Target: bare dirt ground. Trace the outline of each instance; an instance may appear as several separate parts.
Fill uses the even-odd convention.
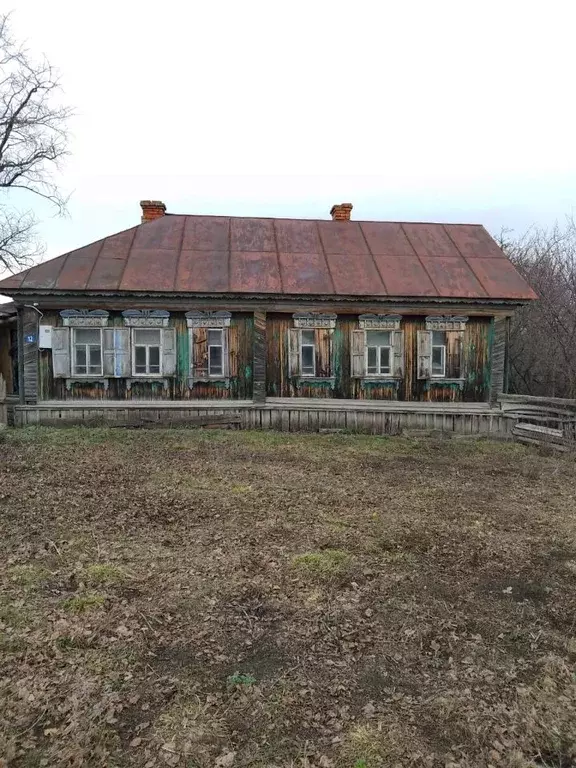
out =
[[[212,431],[37,430],[5,431],[0,446],[0,754],[8,766],[138,766],[373,768],[381,766],[560,768],[576,765],[576,471],[575,459],[545,455],[514,445],[483,442]]]

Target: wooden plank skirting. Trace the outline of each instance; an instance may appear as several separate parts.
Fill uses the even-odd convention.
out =
[[[180,425],[248,429],[271,429],[294,432],[313,432],[339,430],[370,434],[399,434],[405,430],[437,431],[470,435],[508,436],[512,428],[511,420],[504,417],[499,409],[491,409],[485,404],[393,403],[374,403],[347,401],[276,399],[269,398],[263,403],[248,401],[223,402],[189,401],[157,402],[135,401],[88,401],[46,402],[35,405],[15,406],[15,422],[17,426],[40,425],[72,425],[134,427],[167,427]]]

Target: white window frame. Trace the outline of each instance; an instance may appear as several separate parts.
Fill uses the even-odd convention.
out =
[[[446,344],[437,344],[431,343],[430,372],[431,378],[439,379],[446,378],[446,368],[447,346]],[[434,349],[441,349],[442,365],[442,373],[433,373],[434,367]],[[432,343],[434,337],[433,335],[435,331],[432,331]]]
[[[312,378],[316,376],[316,343],[315,330],[312,328],[305,328],[300,330],[299,358],[300,368],[300,377]],[[303,347],[308,347],[312,348],[313,372],[304,373],[303,358]],[[303,343],[303,333],[307,333],[306,332],[314,334],[314,343]]]
[[[132,368],[132,376],[135,378],[161,378],[163,375],[163,332],[162,328],[156,327],[149,327],[141,326],[131,328],[131,346]],[[136,346],[146,348],[146,367],[148,370],[150,366],[149,357],[149,348],[159,346],[159,373],[148,373],[150,372],[140,373],[136,373],[136,354],[135,352]],[[148,331],[155,330],[160,333],[160,341],[159,345],[153,344],[136,344],[136,333],[139,331]]]
[[[103,377],[103,359],[104,355],[102,327],[86,326],[75,326],[71,327],[70,352],[70,370],[73,377],[91,378],[98,377]],[[78,330],[83,331],[83,330],[98,331],[100,339],[100,368],[98,373],[94,373],[88,372],[89,366],[89,358],[88,347],[96,345],[88,344],[76,344],[76,333]],[[86,373],[78,373],[76,369],[77,368],[76,357],[76,346],[82,346],[86,348]]]
[[[391,343],[388,345],[373,346],[368,344],[368,336],[369,330],[366,330],[364,338],[365,356],[365,376],[368,378],[373,377],[392,376],[393,372],[394,358],[394,347],[392,341],[393,339],[392,332],[384,329],[370,329],[374,331],[389,332]],[[372,348],[377,349],[377,372],[371,374],[368,370],[368,350]],[[389,363],[387,371],[381,371],[381,349],[389,349]]]
[[[207,337],[208,365],[207,369],[209,378],[222,379],[225,375],[225,358],[224,327],[215,327],[213,328],[207,328]],[[221,350],[221,369],[219,373],[213,373],[211,370],[211,347],[219,347]],[[210,332],[220,332],[220,344],[209,344],[208,340]]]

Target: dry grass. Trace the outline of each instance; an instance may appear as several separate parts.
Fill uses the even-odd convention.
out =
[[[501,443],[183,430],[140,432],[69,429],[6,431],[0,464],[0,757],[14,767],[65,766],[184,766],[198,768],[384,768],[395,766],[430,768],[561,768],[576,765],[576,470],[574,459],[541,455],[518,446]]]

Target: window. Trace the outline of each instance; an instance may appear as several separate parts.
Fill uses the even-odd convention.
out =
[[[159,375],[162,373],[161,366],[161,341],[162,331],[159,329],[139,329],[133,328],[133,375]]]
[[[223,329],[208,329],[207,333],[208,353],[208,376],[223,376],[224,354]]]
[[[300,370],[302,376],[315,376],[315,330],[301,330],[300,347]]]
[[[73,374],[83,376],[102,376],[103,372],[102,361],[102,332],[100,328],[73,328]]]
[[[371,330],[373,331],[366,331],[366,339],[365,343],[366,353],[366,369],[367,375],[375,375],[390,374],[392,369],[392,358],[391,331]]]
[[[446,337],[446,332],[442,331],[432,331],[432,366],[431,373],[433,378],[437,377],[440,378],[446,376],[446,350],[447,346]]]

